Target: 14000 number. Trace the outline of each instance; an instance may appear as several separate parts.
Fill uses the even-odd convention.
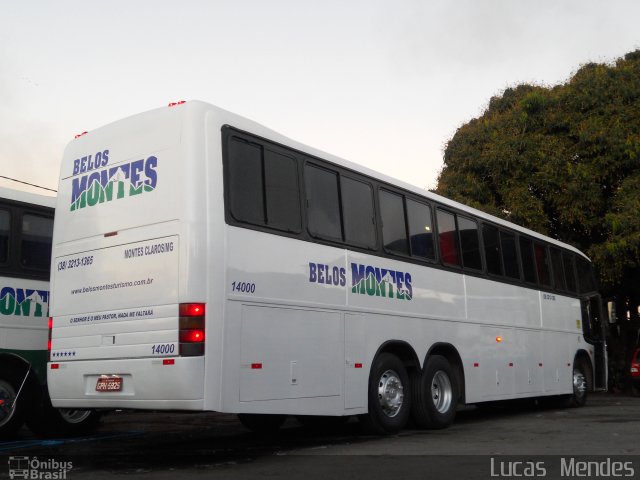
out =
[[[159,345],[153,345],[152,348],[152,353],[155,355],[160,355],[173,354],[175,351],[175,344],[161,344]]]
[[[256,285],[254,283],[242,282],[237,282],[233,281],[231,287],[232,285],[232,291],[236,292],[247,293],[255,293],[256,289]]]

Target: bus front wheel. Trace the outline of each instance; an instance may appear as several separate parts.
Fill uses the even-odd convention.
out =
[[[568,402],[569,406],[574,407],[581,407],[585,405],[587,400],[588,385],[587,376],[587,370],[582,362],[576,361],[574,364],[572,376],[573,392],[569,397]]]
[[[389,434],[399,432],[406,424],[410,415],[411,399],[408,375],[403,363],[394,355],[387,353],[382,353],[375,360],[372,366],[369,380],[368,393],[368,414],[361,416],[360,420],[367,432],[378,434]]]
[[[430,429],[441,429],[450,425],[454,421],[458,397],[457,386],[452,368],[445,357],[438,355],[433,355],[427,359],[423,371],[414,377],[413,392],[412,419],[418,427]]]

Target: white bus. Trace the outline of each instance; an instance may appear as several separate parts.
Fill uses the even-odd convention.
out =
[[[374,432],[398,432],[411,416],[418,426],[441,429],[453,421],[457,404],[533,397],[562,396],[582,405],[588,391],[606,386],[605,357],[597,294],[589,260],[573,247],[293,141],[251,121],[202,102],[190,101],[132,116],[84,135],[68,144],[61,167],[52,261],[52,341],[48,376],[53,405],[68,408],[115,408],[200,410],[238,413],[245,425],[255,429],[277,428],[287,415],[343,417],[357,415]]]
[[[49,277],[55,198],[0,187],[0,438],[11,438],[25,422],[37,433],[52,435],[81,433],[97,425],[99,414],[75,409],[54,410],[51,406],[46,387],[46,375],[48,331],[47,326],[49,298]]]

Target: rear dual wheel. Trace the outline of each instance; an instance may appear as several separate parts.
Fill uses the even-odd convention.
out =
[[[423,371],[413,376],[413,402],[411,415],[414,422],[419,428],[440,429],[447,427],[454,421],[459,393],[453,370],[446,358],[438,355],[428,357]]]

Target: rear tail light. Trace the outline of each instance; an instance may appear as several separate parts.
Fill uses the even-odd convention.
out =
[[[49,362],[51,360],[52,340],[52,334],[53,318],[49,316],[48,323],[48,340],[47,344],[48,358]]]
[[[204,355],[205,337],[205,303],[184,303],[179,305],[179,346],[180,356],[200,356]]]
[[[635,363],[631,365],[630,372],[632,377],[639,377],[640,375],[640,363]]]

